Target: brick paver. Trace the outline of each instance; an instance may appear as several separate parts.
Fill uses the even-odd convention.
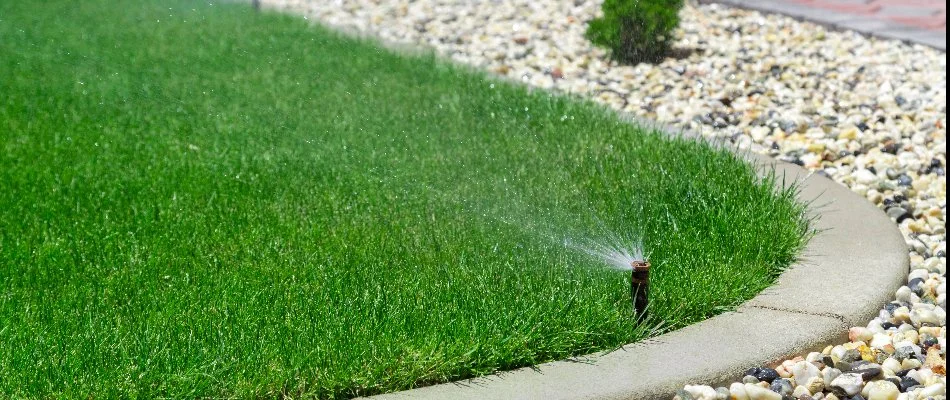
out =
[[[947,5],[946,1],[926,0],[788,0],[806,6],[820,8],[847,14],[853,14],[857,17],[877,19],[896,22],[902,24],[927,30],[941,31],[946,32],[946,25]]]
[[[852,30],[875,36],[902,40],[946,50],[946,30],[947,2],[935,0],[698,0],[705,3],[723,3],[739,7],[783,14],[832,26],[836,28]]]

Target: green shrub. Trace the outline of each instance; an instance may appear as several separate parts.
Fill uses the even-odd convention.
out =
[[[674,31],[679,23],[679,12],[684,4],[684,0],[605,0],[602,7],[605,17],[591,21],[587,33],[588,38],[595,44],[611,49],[613,57],[620,61],[636,64],[642,62],[657,62],[669,53]]]

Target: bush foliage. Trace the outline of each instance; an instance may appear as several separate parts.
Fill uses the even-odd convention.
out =
[[[673,37],[673,32],[679,24],[679,12],[684,4],[684,0],[605,0],[602,7],[605,17],[591,21],[587,33],[588,38],[595,44],[611,49],[613,57],[619,61],[636,64],[642,62],[657,62],[669,53]]]

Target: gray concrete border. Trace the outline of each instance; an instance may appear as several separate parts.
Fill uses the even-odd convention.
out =
[[[828,345],[846,342],[848,328],[872,319],[903,283],[910,267],[905,242],[899,230],[883,212],[845,187],[820,175],[809,174],[804,168],[751,153],[742,155],[760,167],[762,174],[774,170],[788,182],[798,182],[801,188],[799,199],[819,203],[817,226],[820,232],[805,249],[803,259],[780,276],[777,283],[737,309],[673,332],[626,346],[616,351],[599,353],[472,379],[375,396],[375,400],[480,399],[668,399],[686,384],[720,385],[736,381],[748,367],[774,364],[789,356],[820,350]]]
[[[832,10],[824,10],[779,0],[697,0],[702,4],[718,3],[733,7],[786,15],[801,20],[805,20],[839,30],[852,30],[869,36],[887,39],[895,39],[910,43],[925,45],[939,50],[946,51],[946,37],[945,33],[920,28],[895,22],[881,20],[836,12]]]

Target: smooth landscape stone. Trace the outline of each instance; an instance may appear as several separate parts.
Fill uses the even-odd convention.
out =
[[[898,289],[896,293],[896,297],[897,301],[902,302],[911,302],[913,292],[910,288],[905,285]]]
[[[909,341],[905,340],[894,344],[895,348],[895,355],[900,354],[905,355],[905,359],[910,358],[922,358],[922,351],[920,346]]]
[[[882,369],[879,364],[871,363],[863,361],[855,365],[854,364],[851,372],[854,373],[860,374],[864,382],[865,381],[869,381],[876,378],[881,375]]]
[[[810,397],[812,393],[811,393],[807,387],[801,385],[797,386],[796,386],[791,396],[797,399],[802,399],[804,395],[805,396],[809,396]]]
[[[731,394],[728,388],[722,387],[718,387],[714,390],[716,390],[716,396],[717,400],[727,400],[731,399]]]
[[[905,370],[912,370],[918,368],[922,366],[922,362],[921,361],[914,358],[909,358],[902,361],[902,369]]]
[[[902,369],[901,362],[896,359],[892,357],[888,357],[882,364],[882,367],[894,372],[900,372]]]
[[[907,286],[910,290],[919,296],[924,294],[923,293],[925,279],[921,278],[915,278],[908,281]]]
[[[782,400],[782,395],[766,388],[752,384],[745,384],[744,388],[749,400]]]
[[[833,381],[835,379],[842,374],[842,371],[836,368],[825,367],[822,371],[822,377],[825,384],[826,385]]]
[[[941,324],[941,319],[939,315],[933,311],[921,308],[914,308],[910,313],[910,317],[911,321],[915,327],[919,327],[927,325],[931,326],[935,326]]]
[[[833,393],[839,397],[852,396],[859,393],[863,389],[864,381],[860,374],[852,373],[845,373],[831,381],[830,388]]]
[[[869,346],[876,348],[883,348],[886,346],[893,345],[893,341],[891,335],[881,333],[879,334],[875,334],[870,342]]]
[[[819,368],[810,362],[806,361],[801,361],[794,364],[790,370],[797,383],[798,382],[808,382],[811,378],[821,376],[821,372]]]
[[[688,393],[690,397],[696,400],[717,400],[717,393],[715,389],[709,386],[701,385],[687,385],[681,390]]]
[[[779,394],[783,396],[789,396],[793,394],[794,388],[790,380],[782,378],[773,381],[768,389]]]
[[[908,376],[903,376],[899,384],[899,388],[901,392],[906,392],[913,388],[921,385],[921,383],[913,378]]]
[[[745,388],[745,384],[737,382],[730,385],[729,389],[730,395],[733,400],[749,400],[749,396]]]
[[[868,400],[896,400],[900,393],[898,386],[891,382],[887,381],[875,381],[868,383],[862,393],[863,396]]]
[[[775,369],[762,367],[756,367],[746,370],[745,375],[755,377],[757,381],[762,381],[770,383],[779,378],[779,374]],[[756,382],[746,382],[749,383],[758,383]]]
[[[935,383],[927,385],[918,395],[918,398],[926,398],[936,396],[946,396],[946,387],[944,383]]]
[[[907,210],[901,207],[891,207],[886,210],[886,213],[890,218],[899,222],[913,217],[911,213]]]
[[[809,392],[809,394],[816,394],[822,392],[825,388],[825,381],[821,376],[816,376],[811,378],[805,383],[805,387]]]
[[[911,312],[909,308],[905,306],[902,306],[895,309],[892,315],[892,319],[896,322],[905,323],[911,323]]]
[[[849,329],[849,340],[853,342],[856,341],[870,341],[874,336],[874,332],[866,327],[853,327]]]

